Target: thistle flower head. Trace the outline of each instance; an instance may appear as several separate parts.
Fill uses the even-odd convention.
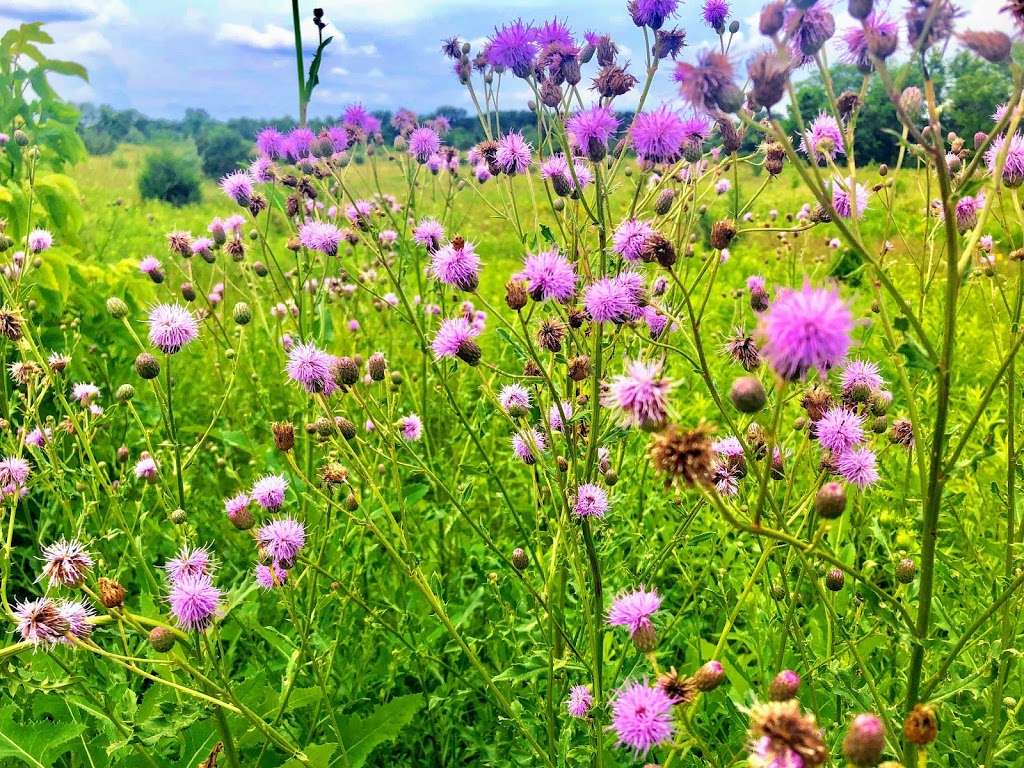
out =
[[[749,763],[752,768],[813,768],[822,764],[828,759],[828,752],[813,715],[802,713],[798,702],[794,698],[786,701],[757,704],[750,711],[750,732]]]
[[[453,242],[439,248],[433,252],[431,259],[431,272],[439,281],[465,291],[474,291],[479,283],[480,260],[472,243],[466,242],[461,238],[456,237]]]
[[[408,139],[408,151],[419,163],[426,163],[431,156],[437,153],[441,145],[440,138],[434,129],[427,127],[421,127],[412,131]]]
[[[290,349],[285,370],[290,379],[305,389],[309,394],[331,395],[337,388],[334,376],[334,370],[337,361],[336,357],[320,349],[314,343],[297,344]]]
[[[832,205],[841,218],[861,218],[868,207],[868,191],[861,183],[854,184],[852,179],[848,178],[843,179],[836,177],[831,181]]]
[[[254,483],[249,495],[258,504],[265,509],[272,511],[279,509],[283,504],[288,484],[287,480],[283,475],[269,474],[261,477]]]
[[[599,160],[603,157],[609,141],[615,134],[619,126],[619,121],[609,107],[603,106],[596,106],[576,113],[566,121],[566,130],[573,144],[582,151],[589,154],[592,159]]]
[[[584,292],[583,302],[589,316],[595,322],[611,322],[620,324],[640,318],[642,311],[642,306],[646,305],[644,281],[637,273],[624,272],[614,277],[601,279],[588,286]]]
[[[654,30],[660,29],[666,20],[675,14],[678,6],[678,0],[630,0],[627,8],[636,27],[646,26]]]
[[[183,629],[190,631],[203,631],[211,625],[218,611],[221,595],[220,590],[214,586],[208,574],[187,574],[172,582],[168,598],[171,611],[177,624]]]
[[[403,439],[409,442],[414,442],[422,439],[423,427],[422,421],[418,415],[414,413],[410,413],[400,419],[399,424],[399,430]]]
[[[266,523],[258,529],[256,535],[256,540],[260,548],[270,559],[274,563],[289,567],[305,545],[306,537],[305,527],[301,522],[289,517],[285,517]]]
[[[619,595],[613,601],[606,620],[610,626],[618,626],[625,627],[632,634],[648,628],[652,625],[651,616],[660,608],[661,598],[653,588],[649,591],[643,587],[639,589]]]
[[[680,95],[697,110],[712,111],[719,109],[729,112],[734,111],[736,106],[729,101],[734,98],[733,67],[728,57],[723,53],[708,49],[698,54],[696,63],[682,62],[677,63],[673,78],[679,85]]]
[[[644,755],[652,748],[670,741],[675,733],[672,717],[673,700],[660,687],[651,687],[645,682],[633,682],[618,692],[612,702],[612,728],[618,739],[617,743],[631,748],[639,755]]]
[[[687,125],[679,115],[664,105],[657,110],[636,114],[630,130],[630,141],[639,158],[651,163],[673,163],[680,157],[683,146],[688,137]]]
[[[576,293],[577,276],[571,263],[556,249],[528,255],[524,258],[523,269],[513,277],[526,281],[531,295],[537,301],[552,299],[562,303],[570,302]]]
[[[613,250],[627,261],[635,262],[641,260],[648,238],[656,232],[649,222],[633,218],[625,220],[618,226],[613,234]]]
[[[842,132],[838,123],[835,118],[822,111],[811,123],[801,140],[799,150],[820,164],[824,164],[827,160],[834,160],[837,155],[845,154]]]
[[[592,483],[586,483],[578,487],[572,512],[579,518],[586,518],[590,517],[603,518],[608,510],[609,504],[607,493],[602,487]]]
[[[538,48],[535,30],[532,25],[525,23],[520,19],[495,29],[495,33],[487,43],[485,48],[487,61],[492,67],[511,70],[517,77],[525,78],[531,73],[533,60]]]
[[[836,461],[836,468],[841,476],[850,483],[862,488],[872,485],[879,480],[876,457],[874,453],[868,448],[853,448],[840,454]]]
[[[509,384],[502,388],[498,397],[500,405],[505,412],[512,416],[520,416],[526,414],[529,410],[531,406],[532,400],[529,390],[518,384]]]
[[[431,218],[427,218],[420,221],[413,230],[412,235],[414,241],[425,248],[430,253],[436,251],[440,246],[445,234],[443,226],[435,219]]]
[[[536,462],[538,453],[544,452],[547,447],[545,435],[534,427],[517,433],[512,436],[511,443],[514,455],[525,464],[531,465]]]
[[[149,339],[152,344],[166,354],[175,354],[198,336],[198,325],[196,319],[189,310],[177,304],[161,304],[151,310],[148,321],[149,329]]]
[[[173,583],[187,576],[208,576],[212,574],[213,568],[213,562],[209,551],[203,547],[190,548],[186,545],[181,548],[177,555],[166,562],[163,567],[167,573],[168,579]]]
[[[342,232],[337,226],[329,222],[311,220],[300,225],[298,233],[299,241],[302,246],[310,250],[317,251],[329,256],[335,256],[342,238]]]
[[[1024,138],[1019,132],[1010,137],[1002,172],[1002,182],[1008,187],[1017,187],[1024,183]],[[1005,134],[999,134],[991,143],[985,155],[985,159],[989,173],[993,175],[996,173],[997,161],[1007,140]]]
[[[272,562],[270,565],[257,564],[255,568],[254,575],[257,584],[260,588],[268,591],[284,585],[287,581],[288,571],[277,564]]]
[[[532,148],[520,132],[510,132],[498,140],[498,145],[495,155],[495,160],[499,169],[508,175],[515,175],[525,173],[530,167],[532,160]]]
[[[730,10],[727,0],[705,0],[702,9],[702,17],[705,23],[713,30],[724,30],[725,22],[728,18]]]
[[[585,684],[581,684],[572,686],[566,705],[567,711],[570,716],[577,718],[583,718],[587,717],[594,704],[594,699],[589,685]]]
[[[851,342],[850,335],[853,325],[853,316],[846,304],[834,289],[816,288],[807,283],[799,290],[782,289],[767,311],[760,316],[759,335],[765,340],[761,351],[778,375],[791,380],[803,378],[811,368],[816,368],[822,374],[845,359]]]
[[[667,419],[668,403],[668,394],[674,383],[661,375],[661,363],[654,361],[646,362],[637,360],[629,363],[624,374],[613,379],[606,396],[602,400],[603,404],[616,408],[619,412],[624,423],[629,426],[645,429],[658,429],[664,425]]]
[[[69,623],[60,610],[59,604],[51,598],[43,597],[32,600],[20,601],[14,605],[14,616],[19,634],[24,642],[28,642],[35,646],[52,645],[60,641],[70,629]]]
[[[231,199],[241,206],[247,207],[250,203],[252,199],[253,193],[252,179],[246,171],[236,171],[223,176],[220,181],[219,185],[223,192]]]
[[[93,565],[93,559],[84,546],[77,539],[66,540],[62,538],[58,541],[50,544],[42,550],[42,558],[44,562],[40,578],[46,577],[50,587],[59,586],[76,587],[82,584]]]

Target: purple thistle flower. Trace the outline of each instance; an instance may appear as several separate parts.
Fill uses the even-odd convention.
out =
[[[492,176],[492,175],[486,163],[481,162],[474,167],[474,175],[478,182],[482,184],[489,180]]]
[[[842,132],[838,123],[831,115],[821,112],[811,124],[801,139],[799,149],[819,164],[824,164],[829,160],[834,160],[837,155],[845,155]]]
[[[248,173],[254,183],[267,183],[275,180],[273,162],[267,157],[260,156],[253,160],[248,169]]]
[[[338,227],[331,223],[316,220],[304,222],[299,228],[299,240],[302,246],[308,249],[321,252],[329,256],[333,256],[337,254],[338,247],[342,238],[342,234]]]
[[[766,340],[760,352],[781,377],[792,380],[803,378],[811,368],[815,368],[822,374],[845,359],[851,342],[850,337],[853,326],[853,316],[846,304],[834,289],[816,288],[805,282],[801,290],[782,289],[769,309],[760,316],[759,334]]]
[[[669,326],[669,318],[661,314],[654,307],[648,306],[643,308],[643,318],[648,328],[649,336],[652,340],[658,340]]]
[[[627,628],[632,636],[640,631],[649,629],[652,625],[651,616],[660,608],[661,598],[655,590],[646,591],[643,586],[632,592],[622,594],[614,599],[608,614],[607,623],[611,626],[619,626]]]
[[[197,255],[207,257],[211,255],[216,245],[215,241],[210,238],[200,237],[193,240],[190,244],[190,249],[191,255]]]
[[[308,393],[330,395],[338,388],[334,378],[334,371],[336,360],[334,356],[320,349],[312,343],[294,345],[289,352],[289,357],[285,370],[289,377],[304,388]]]
[[[83,545],[75,539],[67,540],[63,539],[50,544],[42,550],[42,558],[44,562],[40,579],[46,577],[50,587],[59,586],[76,587],[82,584],[87,574],[93,565],[93,560]]]
[[[74,383],[72,390],[72,398],[81,405],[86,406],[90,404],[100,393],[100,388],[91,383]]]
[[[195,317],[185,308],[177,304],[161,304],[152,309],[148,317],[149,333],[149,339],[152,344],[166,354],[175,354],[198,336],[198,327]]]
[[[812,6],[806,10],[794,7],[788,11],[785,22],[785,29],[792,53],[797,62],[804,63],[814,56],[835,33],[835,19],[823,4]]]
[[[702,16],[706,24],[715,31],[724,31],[725,22],[728,18],[730,10],[727,0],[705,0],[702,10]]]
[[[619,692],[612,703],[612,727],[618,738],[618,745],[625,745],[631,748],[639,755],[647,753],[652,747],[669,742],[673,738],[674,729],[672,714],[674,700],[659,687],[650,687],[644,682],[635,682]]]
[[[974,197],[966,196],[959,199],[955,206],[955,217],[958,227],[958,231],[962,234],[974,228],[977,224],[978,218],[978,214],[985,204],[985,196],[983,191]]]
[[[32,600],[18,602],[14,607],[14,617],[17,623],[17,629],[23,641],[30,643],[34,646],[44,645],[52,645],[60,641],[70,629],[67,619],[63,616],[57,603],[49,598],[43,597]]]
[[[20,457],[7,456],[0,461],[0,489],[4,495],[19,494],[24,491],[26,482],[31,472],[30,466],[26,460]]]
[[[301,127],[297,127],[288,133],[285,142],[285,152],[291,160],[295,161],[308,156],[311,145],[315,138],[313,132],[307,128]]]
[[[410,413],[399,420],[399,427],[402,438],[408,442],[413,442],[418,441],[422,438],[423,430],[423,426],[422,421],[418,415],[414,413]]]
[[[713,112],[722,106],[723,97],[734,95],[737,89],[733,81],[733,66],[727,55],[709,49],[698,54],[696,64],[681,61],[677,63],[673,78],[679,85],[680,96],[698,110]]]
[[[638,27],[646,26],[654,30],[660,29],[666,19],[675,14],[678,4],[678,0],[629,0],[628,9],[634,24]]]
[[[870,57],[871,53],[883,59],[894,52],[898,45],[898,25],[882,15],[873,12],[863,20],[862,25],[852,27],[843,34],[842,39],[845,46],[844,58],[865,73],[871,72],[872,65]]]
[[[354,103],[347,106],[344,113],[343,120],[343,124],[354,128],[369,136],[379,133],[381,128],[380,121],[368,112],[362,104],[358,103]]]
[[[287,142],[286,137],[279,131],[272,127],[266,127],[259,132],[256,137],[256,144],[257,150],[261,155],[271,159],[278,159],[285,156],[286,152]]]
[[[679,159],[684,142],[688,136],[685,123],[677,114],[665,105],[651,112],[643,112],[636,115],[630,129],[630,140],[635,151],[641,159],[653,163],[672,163]]]
[[[635,273],[625,272],[615,277],[601,279],[593,283],[585,289],[583,299],[584,306],[593,321],[622,323],[637,319],[642,314],[641,301],[644,291],[642,278]],[[637,286],[639,282],[639,293]]]
[[[457,237],[455,242],[444,246],[434,251],[431,260],[431,272],[442,283],[453,286],[464,291],[474,291],[479,283],[479,276],[480,260],[472,244]]]
[[[572,265],[556,248],[525,256],[523,269],[513,277],[517,279],[525,280],[532,298],[536,301],[552,299],[562,303],[567,303],[575,297],[577,277]]]
[[[495,160],[500,169],[509,176],[526,172],[530,167],[532,160],[532,147],[519,132],[510,132],[498,140],[498,147],[495,154]]]
[[[44,229],[37,228],[31,231],[28,236],[27,241],[28,248],[30,252],[37,254],[49,249],[53,243],[53,237],[51,233]]]
[[[256,541],[261,550],[276,564],[281,564],[287,567],[291,565],[305,544],[306,534],[304,525],[293,518],[285,517],[268,522],[259,528],[256,534]]]
[[[503,410],[509,415],[513,417],[522,416],[529,412],[531,406],[532,400],[530,392],[524,386],[517,384],[510,384],[502,388],[498,397],[499,402]]]
[[[1004,185],[1011,188],[1020,186],[1024,181],[1024,139],[1019,132],[1011,136],[1002,172],[1002,180]],[[1000,134],[993,140],[985,154],[985,159],[989,173],[994,175],[996,171],[996,163],[1006,141],[1006,134]]]
[[[47,444],[52,436],[52,430],[48,427],[44,429],[37,426],[25,435],[25,444],[37,448],[41,448]]]
[[[284,585],[287,581],[288,571],[275,563],[269,565],[257,564],[255,568],[255,579],[259,587],[268,591]]]
[[[431,155],[435,155],[440,148],[441,143],[438,135],[433,129],[426,127],[421,127],[414,130],[410,135],[408,141],[408,151],[418,162],[423,163],[427,162]]]
[[[646,221],[635,219],[628,219],[619,224],[613,235],[613,245],[614,251],[627,261],[635,262],[640,260],[649,237],[655,233],[654,228]]]
[[[239,492],[238,494],[224,501],[224,506],[225,512],[228,518],[233,521],[246,512],[251,501],[249,495],[244,492]]]
[[[352,204],[347,205],[345,211],[346,216],[351,224],[365,230],[369,225],[371,219],[376,207],[373,202],[366,200],[357,200]]]
[[[818,421],[814,422],[814,431],[818,441],[823,447],[839,455],[862,443],[864,439],[863,420],[859,415],[842,407],[834,407],[827,410]]]
[[[158,259],[152,255],[148,255],[141,259],[138,266],[140,272],[151,276],[156,273],[159,273],[162,265]]]
[[[267,474],[261,477],[254,484],[250,492],[250,497],[266,510],[274,511],[282,506],[288,486],[288,480],[282,475]]]
[[[587,483],[579,486],[572,512],[580,519],[590,517],[603,518],[609,507],[609,501],[606,491],[598,485],[591,483]]]
[[[62,600],[57,603],[57,607],[61,616],[67,624],[68,629],[66,634],[60,638],[61,642],[69,645],[73,642],[67,637],[68,633],[74,638],[80,640],[88,639],[91,635],[93,630],[93,625],[90,620],[95,614],[91,606],[80,600]]]
[[[444,319],[431,344],[431,348],[434,354],[435,360],[457,357],[461,358],[473,349],[477,349],[474,339],[479,333],[476,327],[464,318]]]
[[[876,455],[867,447],[851,449],[839,455],[836,465],[840,475],[849,482],[862,488],[869,486],[878,481],[879,477],[876,464]]]
[[[226,175],[220,180],[219,185],[226,195],[233,200],[239,205],[247,208],[252,200],[253,192],[252,179],[246,171],[237,171]]]
[[[213,585],[209,575],[203,574],[198,575],[188,574],[172,582],[169,597],[170,608],[177,624],[182,628],[189,631],[203,631],[211,625],[218,609],[221,596],[220,590]]]
[[[173,583],[186,577],[212,576],[213,564],[209,551],[202,547],[190,548],[186,545],[182,547],[176,556],[165,563],[163,567],[167,573],[169,580]]]
[[[534,427],[513,435],[511,442],[513,452],[524,464],[531,465],[535,463],[537,458],[537,454],[546,451],[546,441],[544,435]]]
[[[563,431],[565,427],[563,420],[563,415],[566,420],[570,420],[573,415],[573,407],[571,401],[562,401],[560,409],[557,403],[551,405],[548,412],[548,416],[550,428],[554,431]]]
[[[538,48],[535,28],[519,19],[495,30],[494,34],[487,43],[485,50],[488,63],[493,67],[511,70],[517,77],[524,78],[528,77],[532,70],[533,60]]]
[[[661,363],[654,361],[648,363],[637,360],[628,364],[625,375],[616,377],[611,383],[608,392],[602,400],[603,404],[617,408],[621,413],[622,420],[628,426],[639,427],[643,429],[657,429],[664,425],[667,419],[668,394],[674,383],[661,377]]]
[[[566,705],[568,714],[576,718],[586,718],[594,704],[594,699],[589,685],[585,684],[572,686]]]
[[[574,146],[587,153],[591,159],[597,161],[603,158],[606,152],[608,142],[615,134],[619,126],[619,122],[610,108],[605,106],[596,106],[586,110],[578,112],[566,121],[566,130]]]
[[[158,475],[158,466],[155,460],[148,453],[144,453],[136,463],[133,469],[136,479],[144,479],[148,481],[155,481]]]
[[[835,178],[831,182],[832,204],[838,214],[843,218],[862,218],[868,206],[868,190],[860,183],[853,184],[850,178],[845,179]],[[855,186],[854,194],[850,195],[850,189]]]
[[[863,386],[871,392],[879,391],[884,385],[884,381],[877,364],[868,361],[852,360],[846,363],[841,375],[841,383],[844,394],[848,393],[855,388]]]
[[[426,248],[429,253],[432,253],[438,249],[445,234],[443,226],[435,219],[431,218],[427,218],[420,221],[413,230],[412,235],[414,242]]]
[[[569,48],[575,47],[572,34],[566,23],[554,18],[542,24],[534,29],[534,38],[537,45],[542,48],[553,45],[559,45]]]

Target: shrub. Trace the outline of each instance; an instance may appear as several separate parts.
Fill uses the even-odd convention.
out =
[[[251,144],[234,130],[218,125],[201,135],[197,142],[197,147],[201,160],[203,172],[209,177],[219,178],[237,169],[246,163],[250,153]]]
[[[201,198],[201,180],[198,159],[194,154],[187,154],[168,147],[156,150],[146,157],[138,181],[139,191],[143,199],[156,199],[165,201],[177,206],[198,202]]]

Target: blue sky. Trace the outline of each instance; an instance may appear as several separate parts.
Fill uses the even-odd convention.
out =
[[[279,116],[296,112],[290,0],[0,0],[0,23],[5,29],[22,21],[42,20],[57,43],[51,55],[80,61],[89,68],[89,84],[61,80],[57,84],[67,98],[134,108],[154,117],[180,117],[187,107],[201,107],[220,119],[238,116]],[[489,2],[477,0],[327,0],[318,3],[301,1],[303,17],[310,20],[314,5],[322,6],[336,38],[328,50],[311,113],[323,115],[338,114],[345,104],[359,100],[372,109],[407,107],[423,113],[443,104],[471,108],[471,103],[438,50],[442,38],[456,35],[477,45],[491,33],[495,24],[518,17],[536,20],[550,18],[555,11],[580,35],[589,29],[610,33],[641,75],[644,42],[625,10],[626,0],[564,0],[557,4],[536,0]],[[760,45],[755,29],[758,0],[736,0],[732,14],[742,25],[732,50],[738,61]],[[699,20],[700,0],[682,2],[677,23],[688,31],[689,54],[715,37]],[[976,0],[970,6],[970,16],[990,23],[1002,0]],[[668,66],[655,83],[654,103],[675,99]],[[502,107],[522,108],[528,96],[515,82],[503,92]],[[316,32],[308,20],[307,40]],[[849,18],[839,18],[840,29],[849,24]]]

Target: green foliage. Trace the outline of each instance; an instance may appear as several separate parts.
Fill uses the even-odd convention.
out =
[[[216,179],[234,171],[246,163],[251,151],[251,143],[233,130],[223,125],[215,125],[197,138],[196,144],[203,171],[207,176]]]
[[[138,179],[138,188],[143,199],[152,199],[161,200],[177,206],[198,202],[201,198],[199,161],[194,153],[188,153],[168,147],[163,147],[152,152],[147,156]]]
[[[944,125],[969,141],[977,131],[989,131],[992,124],[992,116],[998,106],[1005,103],[1011,86],[1011,76],[1008,68],[1004,65],[991,64],[962,50],[950,62],[948,71],[953,81],[945,96],[946,103],[942,115]]]
[[[5,757],[35,768],[48,768],[54,765],[57,759],[70,748],[70,742],[78,738],[86,729],[85,724],[72,722],[56,722],[45,720],[34,720],[24,715],[17,717],[18,713],[16,706],[8,705],[0,709],[0,765]]]

